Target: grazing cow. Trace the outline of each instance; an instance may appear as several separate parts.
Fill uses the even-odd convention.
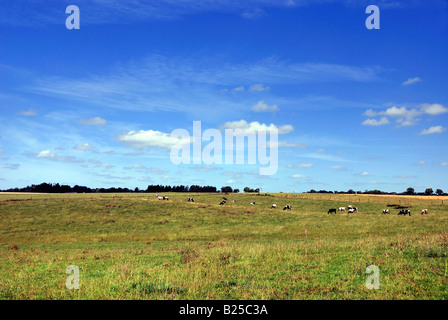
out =
[[[428,214],[428,209],[423,209],[421,212],[422,216],[424,214]]]
[[[271,209],[277,209],[277,205],[275,204],[274,203],[271,207]]]
[[[339,212],[344,211],[345,211],[346,208],[344,207],[339,207],[338,210]]]
[[[220,203],[220,205],[224,205],[226,202],[226,200],[222,200]]]
[[[290,210],[293,208],[291,207],[293,206],[287,205],[282,209],[285,210]]]
[[[404,215],[409,214],[407,215],[411,216],[411,211],[406,209],[402,209],[404,210],[400,210],[398,214],[399,215]]]
[[[356,212],[355,208],[351,208],[349,209],[348,210],[348,214],[352,214],[352,213]]]
[[[250,205],[255,205],[255,202],[251,202]]]
[[[164,200],[164,197],[160,196],[156,197],[159,199],[157,200]]]
[[[221,198],[226,201],[227,201],[227,198],[225,197]]]
[[[163,200],[169,200],[169,197],[167,196],[165,197],[164,195]]]
[[[236,200],[233,200],[230,202],[235,203],[236,203]]]
[[[350,205],[346,208],[351,209],[353,209],[353,207],[354,206]]]
[[[384,209],[382,213],[383,214],[390,214],[390,210],[388,209]]]
[[[336,209],[329,209],[327,213],[327,214],[331,213],[335,213],[336,215]]]
[[[194,199],[190,197],[188,198],[188,202],[194,202]]]

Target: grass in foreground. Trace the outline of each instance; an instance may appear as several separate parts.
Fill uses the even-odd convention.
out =
[[[346,196],[341,195],[277,194],[266,196],[247,194],[228,195],[228,205],[218,206],[221,196],[214,194],[194,194],[195,203],[187,203],[186,198],[192,194],[170,194],[170,201],[158,201],[154,195],[124,195],[114,198],[110,195],[50,195],[31,195],[20,197],[0,195],[0,299],[279,299],[448,299],[447,251],[448,241],[448,207],[437,198],[426,199]],[[80,270],[80,290],[67,290],[65,268],[70,265],[77,265]],[[380,270],[380,290],[368,290],[364,284],[368,276],[365,272],[368,265],[377,265]],[[390,215],[381,215],[382,210],[389,204],[411,205],[412,217],[397,216],[394,209]],[[360,212],[350,216],[345,214],[327,215],[328,209],[350,204],[359,207]],[[421,208],[429,208],[430,215],[424,216],[419,214]],[[280,210],[286,203],[292,205],[293,211]],[[280,206],[277,210],[270,210],[272,202]],[[237,204],[230,204],[231,199],[237,199]],[[255,206],[248,205],[253,201],[257,202]]]

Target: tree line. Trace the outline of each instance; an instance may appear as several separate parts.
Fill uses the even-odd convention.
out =
[[[317,191],[313,189],[312,189],[306,193],[323,193],[344,194],[369,194],[392,195],[428,195],[426,196],[435,195],[448,195],[448,194],[444,193],[442,189],[436,189],[436,191],[435,192],[432,188],[428,188],[423,192],[416,192],[414,188],[410,187],[405,191],[400,193],[394,192],[386,192],[375,189],[376,190],[365,190],[364,192],[360,191],[355,191],[352,189],[347,190],[349,191],[333,191],[321,190]]]
[[[214,186],[186,185],[173,186],[167,185],[150,185],[145,189],[140,189],[137,187],[133,189],[117,187],[103,188],[88,188],[90,187],[76,185],[72,187],[68,185],[62,185],[58,183],[40,183],[42,184],[28,186],[23,188],[12,188],[4,190],[0,190],[0,192],[26,192],[49,193],[125,193],[144,192],[153,193],[176,192],[184,192],[199,193],[203,192],[210,193],[214,193],[218,192],[225,193],[239,193],[240,189],[234,189],[230,186],[224,186],[219,189]],[[423,192],[420,193],[416,192],[414,188],[410,187],[405,191],[400,193],[394,192],[385,192],[378,190],[354,191],[352,188],[347,191],[337,191],[317,190],[312,189],[306,193],[321,193],[344,194],[371,194],[394,195],[448,195],[440,189],[433,190],[432,188],[428,188]],[[246,187],[242,190],[246,193],[260,193],[260,188],[254,188]]]

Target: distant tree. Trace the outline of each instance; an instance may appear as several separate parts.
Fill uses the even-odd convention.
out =
[[[444,193],[442,189],[437,189],[436,192],[437,195],[442,195]]]
[[[427,188],[425,191],[425,195],[432,195],[434,192],[432,188]]]
[[[257,187],[254,191],[254,192],[259,193],[260,191],[259,187],[258,189]]]
[[[316,190],[312,189],[308,192],[311,193],[316,193]]]
[[[242,190],[247,193],[247,192],[251,192],[252,189],[248,188],[250,187],[246,187]]]
[[[238,189],[234,189],[233,191],[234,193],[238,193],[241,191]]]
[[[228,186],[224,186],[226,187],[222,187],[221,190],[222,193],[232,193],[233,191],[232,187]]]
[[[414,188],[411,187],[407,188],[406,193],[406,194],[410,195],[414,195],[415,193],[415,192]]]
[[[355,193],[354,190],[350,189],[346,192],[349,194],[354,194]]]

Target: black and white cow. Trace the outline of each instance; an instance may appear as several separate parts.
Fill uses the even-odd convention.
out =
[[[224,205],[226,202],[226,200],[222,200],[220,203],[220,205]]]
[[[293,206],[287,205],[282,209],[285,210],[290,210],[293,208],[291,207]]]
[[[163,199],[164,200],[169,200],[169,197],[168,196],[164,196]]]
[[[188,197],[188,202],[194,202],[194,199],[192,197]]]
[[[336,209],[329,209],[327,213],[327,214],[331,213],[335,213],[336,215]]]
[[[402,209],[404,210],[400,210],[398,214],[399,215],[404,215],[409,214],[407,215],[411,216],[411,211],[406,209]]]
[[[338,210],[339,212],[344,211],[347,209],[344,207],[339,207]]]
[[[251,202],[250,205],[255,205],[255,202]]]
[[[227,201],[227,198],[225,197],[223,197],[222,200]]]
[[[236,200],[233,200],[230,202],[235,203],[236,203]]]
[[[274,203],[271,207],[271,209],[277,209],[277,205],[275,204]]]
[[[164,200],[164,197],[160,196],[157,196],[158,200]]]
[[[382,213],[383,214],[390,214],[390,210],[388,209],[384,209]]]
[[[428,214],[428,209],[422,209],[421,214],[423,215],[424,214]]]

